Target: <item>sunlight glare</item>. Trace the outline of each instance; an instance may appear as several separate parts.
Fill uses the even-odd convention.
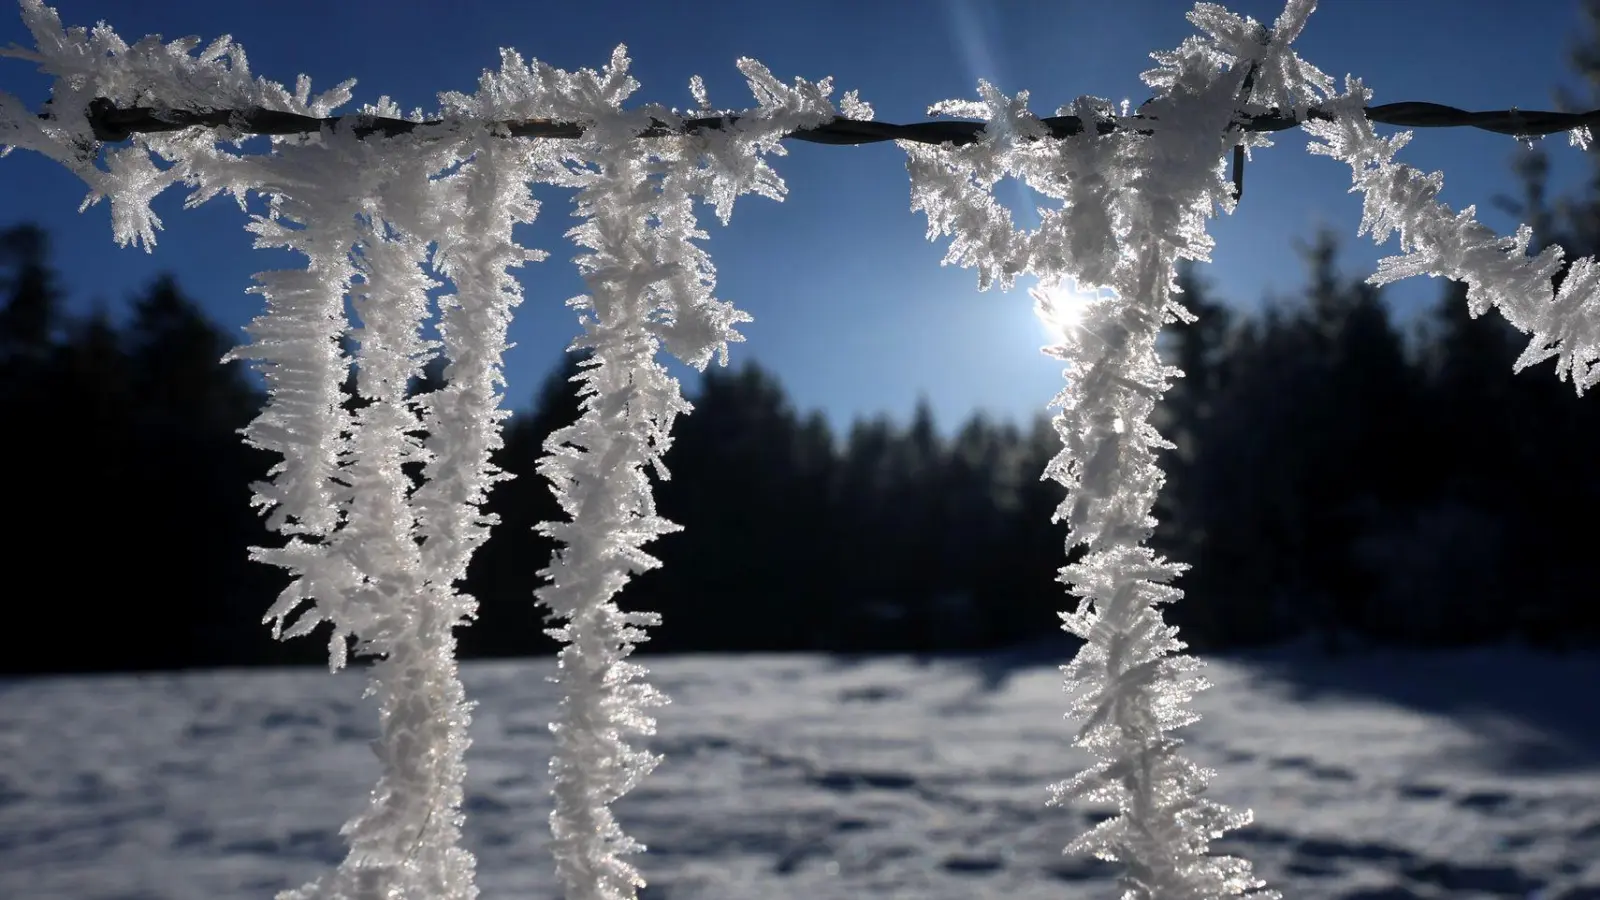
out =
[[[1055,344],[1063,343],[1081,323],[1085,309],[1095,298],[1095,293],[1080,288],[1075,281],[1068,279],[1048,285],[1042,284],[1029,289],[1034,299],[1034,311],[1047,337]]]

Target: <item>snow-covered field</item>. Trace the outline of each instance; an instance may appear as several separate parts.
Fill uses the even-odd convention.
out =
[[[652,848],[640,861],[654,899],[1074,898],[1110,896],[1109,864],[1060,856],[1060,848],[1097,818],[1095,809],[1045,809],[1046,785],[1075,771],[1086,758],[1070,747],[1055,653],[964,658],[693,657],[643,660],[675,703],[661,711],[657,746],[668,758],[617,810],[624,827]],[[1227,804],[1254,807],[1258,822],[1221,845],[1246,857],[1288,898],[1524,897],[1600,899],[1600,656],[1551,658],[1511,649],[1440,653],[1368,654],[1330,662],[1282,652],[1212,662],[1207,672],[1218,686],[1197,699],[1204,720],[1186,732],[1193,756],[1219,771],[1211,794]],[[366,742],[376,731],[360,673],[276,672],[0,681],[0,897],[21,900],[229,900],[264,897],[313,878],[343,856],[337,826],[359,807],[377,772]],[[477,709],[469,758],[467,842],[478,855],[483,900],[557,897],[545,845],[550,663],[468,664],[464,677]]]

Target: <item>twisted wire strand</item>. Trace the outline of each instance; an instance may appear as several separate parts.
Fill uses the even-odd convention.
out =
[[[326,127],[349,126],[357,136],[394,136],[437,129],[457,129],[472,122],[416,121],[356,114],[325,119],[265,108],[205,110],[162,109],[153,107],[121,107],[102,97],[89,104],[88,119],[98,140],[113,143],[128,140],[133,134],[167,132],[194,127],[228,128],[244,134],[265,135],[312,134]],[[1536,137],[1600,124],[1600,110],[1577,113],[1511,109],[1474,112],[1435,103],[1407,101],[1366,107],[1366,117],[1373,122],[1404,127],[1469,127],[1517,137]],[[960,147],[977,141],[987,123],[975,121],[945,120],[904,124],[836,118],[824,124],[791,132],[788,137],[808,142],[835,145],[857,145],[902,140],[935,145],[948,142]],[[583,137],[582,124],[539,120],[514,120],[482,123],[509,137],[572,139]],[[1331,120],[1333,115],[1312,107],[1303,119],[1279,113],[1239,114],[1236,127],[1248,132],[1276,132],[1296,127],[1308,120]],[[736,115],[687,117],[680,128],[659,121],[642,135],[657,136],[724,129],[739,121]],[[1086,128],[1079,116],[1052,116],[1040,120],[1053,138],[1081,134]],[[1101,135],[1123,129],[1117,121],[1103,120],[1091,123]],[[1137,114],[1122,121],[1143,119]]]
[[[502,136],[541,139],[578,139],[586,131],[581,123],[535,120],[480,122],[433,120],[421,122],[361,114],[323,118],[264,108],[187,110],[139,106],[120,107],[105,97],[91,101],[86,114],[96,139],[107,144],[127,141],[136,133],[164,133],[195,127],[222,128],[249,135],[315,134],[326,128],[347,128],[359,137],[455,132],[464,127],[488,127]],[[1469,127],[1525,139],[1600,125],[1600,110],[1565,112],[1511,109],[1474,112],[1436,103],[1405,101],[1364,108],[1366,117],[1376,123],[1406,127]],[[926,144],[964,146],[978,141],[988,123],[968,120],[941,120],[904,124],[836,118],[826,123],[788,133],[787,138],[824,145],[858,145],[904,140]],[[1244,132],[1274,132],[1292,129],[1309,120],[1333,120],[1333,115],[1313,106],[1302,118],[1275,111],[1257,114],[1239,113],[1233,126]],[[645,138],[729,128],[740,119],[737,115],[685,117],[679,125],[659,121],[641,133]],[[1085,132],[1085,121],[1077,116],[1052,116],[1039,120],[1052,137],[1067,137]],[[1141,114],[1114,119],[1108,110],[1107,117],[1089,122],[1099,135],[1127,129],[1127,125],[1145,119]],[[1233,154],[1233,180],[1236,197],[1242,197],[1244,158],[1241,146]]]

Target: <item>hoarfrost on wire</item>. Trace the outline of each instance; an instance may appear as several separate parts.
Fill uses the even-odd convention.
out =
[[[558,658],[563,697],[553,729],[558,750],[550,765],[556,804],[551,820],[556,868],[570,900],[631,898],[646,882],[624,856],[645,849],[623,833],[608,807],[654,768],[660,758],[627,742],[629,738],[654,734],[655,721],[646,711],[667,701],[659,691],[637,680],[646,670],[626,660],[657,615],[619,610],[613,598],[634,574],[660,565],[642,545],[678,527],[657,514],[648,470],[669,478],[664,462],[674,418],[691,410],[677,382],[655,358],[662,346],[697,369],[725,356],[747,315],[714,295],[715,273],[693,208],[696,198],[708,202],[725,223],[737,196],[749,192],[782,200],[784,185],[762,157],[783,152],[782,135],[833,118],[829,81],[784,85],[753,59],[738,61],[759,104],[724,131],[638,140],[638,134],[658,122],[681,126],[679,114],[656,105],[623,110],[621,104],[638,85],[627,74],[628,61],[620,48],[606,70],[567,78],[545,73],[565,120],[586,122],[585,136],[564,151],[576,162],[556,183],[579,188],[576,214],[586,220],[568,234],[585,252],[576,259],[590,293],[571,300],[585,331],[572,348],[591,352],[579,380],[580,417],[548,438],[539,470],[551,483],[568,520],[540,526],[563,545],[542,575],[549,581],[536,595],[562,625],[548,632],[566,644]],[[702,84],[690,86],[701,106],[708,105]]]
[[[1320,98],[1326,78],[1287,49],[1311,12],[1311,3],[1292,2],[1271,31],[1216,6],[1199,5],[1189,18],[1206,33],[1169,53],[1153,54],[1160,66],[1143,76],[1155,93],[1135,121],[1100,98],[1084,97],[1058,111],[1084,120],[1082,134],[1052,139],[1028,107],[1026,93],[1011,97],[980,81],[978,102],[947,101],[929,112],[987,119],[981,140],[964,148],[930,148],[906,142],[913,208],[927,213],[929,238],[952,236],[945,262],[977,268],[980,289],[1033,274],[1042,285],[1034,290],[1037,313],[1063,333],[1063,341],[1047,351],[1071,364],[1067,385],[1054,401],[1063,448],[1045,473],[1068,489],[1056,516],[1070,525],[1066,546],[1087,545],[1088,554],[1061,574],[1081,604],[1062,621],[1087,642],[1064,672],[1081,722],[1076,742],[1099,758],[1092,768],[1052,788],[1052,805],[1079,798],[1114,803],[1120,811],[1066,848],[1122,862],[1124,898],[1269,896],[1244,859],[1208,856],[1208,840],[1251,819],[1201,797],[1210,773],[1182,757],[1172,731],[1198,718],[1185,704],[1205,683],[1157,607],[1182,595],[1169,584],[1183,569],[1144,547],[1154,525],[1151,511],[1163,479],[1155,452],[1170,447],[1148,420],[1175,370],[1161,363],[1155,342],[1162,324],[1191,319],[1174,295],[1177,261],[1208,259],[1211,243],[1203,224],[1217,206],[1231,212],[1234,200],[1221,163],[1234,144],[1265,144],[1235,127],[1238,111],[1254,103],[1302,110]],[[994,184],[1010,175],[1061,205],[1039,212],[1039,227],[1021,232],[994,196]],[[1098,296],[1075,316],[1064,315],[1056,288],[1068,279]],[[1119,126],[1101,135],[1101,122]]]
[[[1477,221],[1473,205],[1457,213],[1436,199],[1443,185],[1443,173],[1425,174],[1392,158],[1411,138],[1410,131],[1381,139],[1360,111],[1372,94],[1358,78],[1347,78],[1345,91],[1327,101],[1326,108],[1337,116],[1333,121],[1310,121],[1303,126],[1315,139],[1308,151],[1344,162],[1352,168],[1353,192],[1363,193],[1364,207],[1359,234],[1369,234],[1380,245],[1397,233],[1403,255],[1382,259],[1369,282],[1378,286],[1416,275],[1442,276],[1468,284],[1469,313],[1476,317],[1495,307],[1518,330],[1533,335],[1529,346],[1515,363],[1516,371],[1554,357],[1558,378],[1571,380],[1578,394],[1600,383],[1600,270],[1591,256],[1563,265],[1564,251],[1553,244],[1531,258],[1527,253],[1534,234],[1524,223],[1512,237],[1501,237]],[[1588,146],[1588,128],[1577,129],[1570,135],[1574,146]],[[1558,291],[1551,279],[1564,275]]]
[[[673,525],[655,515],[646,467],[662,468],[673,418],[691,408],[654,355],[661,346],[696,368],[721,359],[748,315],[712,295],[714,273],[692,205],[702,199],[726,222],[740,193],[783,199],[784,185],[764,157],[783,154],[782,135],[835,117],[830,81],[784,84],[753,59],[738,62],[759,104],[724,131],[640,141],[640,131],[682,119],[664,107],[621,108],[636,86],[620,46],[605,70],[567,73],[503,50],[500,69],[483,73],[477,93],[440,95],[442,124],[396,138],[360,140],[341,123],[314,135],[273,138],[270,154],[244,153],[245,135],[199,129],[133,137],[130,146],[101,150],[84,112],[95,97],[126,105],[195,109],[262,107],[324,117],[350,99],[351,82],[313,100],[303,76],[294,92],[250,74],[243,50],[224,37],[195,57],[196,40],[124,42],[107,27],[68,29],[39,0],[22,0],[37,50],[11,50],[56,77],[49,118],[33,117],[16,98],[0,97],[0,139],[50,156],[79,174],[91,188],[87,204],[110,198],[116,240],[152,248],[160,224],[148,203],[169,185],[190,185],[189,206],[228,192],[244,207],[251,192],[267,198],[267,211],[250,219],[257,246],[298,250],[307,267],[256,276],[267,307],[234,357],[254,361],[269,384],[269,404],[246,431],[246,440],[283,457],[254,494],[285,545],[253,552],[295,576],[266,617],[285,638],[331,622],[330,666],[343,667],[350,649],[379,657],[369,692],[379,697],[381,778],[367,810],[345,825],[351,852],[335,873],[285,897],[474,897],[472,856],[459,847],[462,764],[469,710],[456,675],[452,628],[471,617],[475,603],[453,588],[493,522],[480,512],[487,490],[500,477],[489,457],[500,445],[501,357],[511,310],[522,298],[510,269],[544,255],[518,246],[511,229],[537,215],[530,182],[578,187],[580,226],[571,231],[590,294],[574,299],[592,355],[582,379],[583,414],[578,424],[551,437],[542,467],[573,521],[543,526],[562,541],[538,598],[561,620],[563,701],[556,723],[552,828],[558,872],[571,898],[632,897],[644,881],[620,856],[639,848],[616,826],[607,806],[653,768],[657,758],[624,740],[654,730],[645,708],[665,701],[626,659],[654,615],[619,611],[611,598],[633,573],[657,564],[640,547]],[[507,141],[492,128],[459,126],[511,118],[585,122],[581,141]],[[444,385],[415,398],[408,391],[429,359],[442,354]],[[872,111],[852,92],[843,99],[846,115],[868,119]],[[340,388],[354,366],[357,403],[350,409]],[[424,341],[421,327],[436,313],[441,339]],[[399,116],[386,98],[361,113]],[[404,465],[421,464],[422,482],[413,488]],[[710,106],[698,78],[690,89],[703,110]],[[359,324],[346,323],[346,298]]]
[[[46,117],[0,93],[0,144],[42,152],[79,175],[90,189],[84,207],[109,199],[115,240],[152,249],[160,224],[149,203],[169,186],[189,186],[189,207],[226,193],[248,212],[251,193],[267,201],[248,223],[257,245],[300,252],[306,267],[255,276],[266,307],[233,357],[254,361],[269,385],[269,401],[244,437],[281,457],[253,498],[285,543],[253,553],[294,576],[266,617],[285,638],[331,622],[330,667],[344,666],[349,650],[378,656],[368,692],[379,697],[381,778],[365,809],[343,828],[351,850],[337,870],[284,898],[475,898],[472,855],[460,847],[462,783],[470,708],[457,677],[453,628],[472,618],[476,603],[454,588],[494,521],[480,510],[497,472],[506,329],[522,290],[510,271],[545,254],[519,246],[511,230],[539,213],[530,183],[576,187],[578,226],[569,231],[588,293],[569,301],[583,324],[580,420],[550,436],[540,466],[570,520],[541,526],[561,542],[536,596],[559,622],[561,703],[554,722],[552,848],[568,900],[632,899],[645,881],[624,856],[643,849],[623,832],[608,808],[660,761],[628,740],[654,732],[650,709],[667,702],[628,658],[657,616],[620,610],[613,598],[635,573],[660,565],[643,546],[676,526],[656,514],[649,474],[663,478],[674,418],[692,409],[656,357],[662,348],[698,369],[725,357],[747,315],[719,298],[694,203],[705,201],[725,224],[742,193],[782,200],[785,185],[768,163],[786,133],[837,117],[871,119],[872,109],[852,91],[831,104],[832,81],[782,83],[753,59],[738,62],[758,103],[754,110],[715,110],[698,76],[689,83],[694,110],[621,105],[638,87],[621,46],[602,70],[562,71],[506,50],[472,93],[441,93],[437,124],[400,137],[359,139],[342,121],[316,134],[270,137],[268,153],[244,152],[251,138],[230,128],[133,135],[128,146],[103,147],[85,115],[91,99],[168,109],[268,108],[324,118],[351,99],[353,81],[314,96],[304,75],[293,90],[251,74],[244,50],[229,39],[124,42],[107,26],[67,29],[40,0],[20,0],[36,48],[5,50],[55,77]],[[1184,758],[1172,732],[1198,718],[1186,705],[1207,684],[1158,608],[1182,595],[1171,583],[1184,569],[1147,548],[1165,441],[1148,419],[1177,370],[1161,364],[1155,342],[1162,325],[1190,321],[1174,281],[1179,259],[1208,260],[1207,217],[1235,203],[1223,169],[1230,149],[1270,147],[1268,137],[1239,129],[1240,114],[1293,114],[1319,141],[1310,150],[1349,163],[1366,204],[1361,229],[1380,243],[1398,231],[1403,255],[1381,262],[1375,284],[1422,273],[1466,280],[1473,314],[1495,307],[1534,339],[1518,368],[1552,357],[1580,391],[1600,382],[1600,270],[1591,258],[1563,267],[1558,247],[1528,258],[1529,229],[1505,239],[1436,201],[1441,180],[1392,161],[1410,135],[1379,139],[1361,111],[1371,93],[1355,78],[1337,95],[1332,80],[1291,51],[1315,3],[1291,0],[1271,28],[1203,2],[1188,17],[1199,30],[1143,77],[1156,95],[1134,115],[1087,96],[1057,111],[1117,129],[1052,139],[1020,94],[979,82],[977,99],[935,103],[930,113],[985,119],[979,141],[963,148],[905,143],[914,209],[927,215],[929,238],[951,237],[945,261],[977,269],[981,289],[1034,275],[1035,310],[1063,336],[1048,352],[1070,364],[1054,423],[1064,445],[1045,473],[1067,489],[1056,515],[1088,553],[1061,575],[1080,603],[1062,624],[1087,642],[1064,672],[1092,768],[1052,787],[1052,804],[1079,798],[1116,804],[1120,812],[1067,847],[1122,862],[1124,897],[1269,896],[1244,860],[1209,855],[1208,842],[1251,818],[1201,797],[1210,774]],[[1032,231],[1018,230],[993,188],[1010,175],[1058,202]],[[512,141],[489,123],[522,118],[583,123],[579,140]],[[692,116],[734,117],[717,130],[641,138],[641,131]],[[445,360],[444,385],[415,397],[408,388],[435,356]],[[1069,280],[1096,297],[1068,316],[1057,288]],[[383,98],[361,113],[400,116]],[[356,404],[340,388],[354,368]],[[422,337],[436,316],[440,339]]]
[[[1087,546],[1083,560],[1061,572],[1081,605],[1063,617],[1064,627],[1087,642],[1065,672],[1079,726],[1078,743],[1100,757],[1096,766],[1052,788],[1052,804],[1076,798],[1115,803],[1120,811],[1068,847],[1124,863],[1124,897],[1218,896],[1252,892],[1261,886],[1244,860],[1207,857],[1207,841],[1251,819],[1199,797],[1211,774],[1182,758],[1172,731],[1198,718],[1185,704],[1206,683],[1157,608],[1182,596],[1169,583],[1184,567],[1157,557],[1144,545],[1155,523],[1150,513],[1163,479],[1154,452],[1171,446],[1149,425],[1149,415],[1177,370],[1161,365],[1154,343],[1162,324],[1193,320],[1175,297],[1178,259],[1207,260],[1211,244],[1203,225],[1215,207],[1231,213],[1234,202],[1222,169],[1231,146],[1268,147],[1267,138],[1230,127],[1237,115],[1273,111],[1303,119],[1313,105],[1335,114],[1334,121],[1308,121],[1304,127],[1328,142],[1311,148],[1351,163],[1368,203],[1361,229],[1381,241],[1399,229],[1407,256],[1383,261],[1374,283],[1413,274],[1441,274],[1468,282],[1475,315],[1494,303],[1535,340],[1517,367],[1557,355],[1559,373],[1582,388],[1600,381],[1600,272],[1588,258],[1573,265],[1554,303],[1550,297],[1560,249],[1527,259],[1528,228],[1507,240],[1433,201],[1440,181],[1389,161],[1406,137],[1380,142],[1362,111],[1370,95],[1357,82],[1335,97],[1333,80],[1289,49],[1315,7],[1311,0],[1291,0],[1271,29],[1213,4],[1198,4],[1188,18],[1203,32],[1171,52],[1152,54],[1160,66],[1143,77],[1156,94],[1132,120],[1101,98],[1084,97],[1057,111],[1083,120],[1081,135],[1050,139],[1022,93],[1012,98],[981,81],[978,100],[935,103],[929,113],[986,119],[980,141],[960,149],[901,142],[908,156],[913,208],[927,214],[929,238],[951,237],[944,262],[977,268],[980,289],[1034,274],[1036,312],[1064,336],[1049,352],[1070,364],[1067,387],[1054,400],[1063,448],[1045,473],[1068,489],[1056,516],[1070,525],[1067,547]],[[1061,204],[1041,211],[1037,229],[1019,231],[992,188],[1008,175]],[[1058,287],[1067,280],[1096,297],[1068,316]],[[1119,127],[1100,135],[1101,122]]]

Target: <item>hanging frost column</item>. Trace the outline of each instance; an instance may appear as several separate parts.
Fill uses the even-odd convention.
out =
[[[359,280],[350,291],[358,318],[356,394],[366,403],[350,417],[332,484],[337,526],[320,541],[295,541],[257,556],[289,568],[297,577],[268,616],[280,623],[305,601],[313,605],[284,635],[302,634],[324,619],[333,623],[332,668],[343,665],[347,639],[357,638],[357,652],[378,655],[368,693],[379,698],[380,737],[373,746],[383,770],[366,809],[343,827],[352,849],[336,872],[285,897],[342,900],[469,900],[476,895],[473,856],[460,847],[462,786],[470,709],[457,674],[453,628],[474,612],[474,601],[454,588],[490,524],[479,508],[497,474],[488,457],[499,444],[500,366],[509,314],[521,294],[505,269],[537,256],[510,241],[514,223],[531,221],[537,209],[526,189],[538,151],[526,143],[512,144],[474,127],[444,126],[405,138],[356,140],[348,134],[324,135],[319,145],[289,148],[260,164],[298,175],[304,181],[273,185],[275,215],[304,195],[325,203],[342,196],[359,217],[332,211],[305,219],[305,229],[283,229],[272,217],[255,224],[259,234],[290,246],[339,222],[346,228],[328,246],[349,248]],[[422,270],[432,246],[434,267],[455,282],[456,292],[440,298],[446,385],[418,399],[406,396],[427,357],[439,348],[419,336],[433,282]],[[250,354],[272,360],[285,349],[271,338],[278,321],[270,307]],[[471,114],[490,101],[451,94],[450,112]],[[342,303],[313,316],[337,333]],[[424,482],[414,490],[401,465],[421,462]],[[328,347],[333,333],[308,336],[314,347]],[[387,103],[366,112],[399,116]],[[331,384],[335,404],[343,402],[335,379]],[[321,380],[317,397],[331,388]]]
[[[509,270],[544,257],[542,252],[523,249],[512,237],[513,225],[533,222],[539,207],[528,189],[543,148],[537,141],[512,141],[484,130],[474,140],[471,157],[443,181],[447,200],[441,203],[435,268],[456,285],[456,292],[439,298],[444,386],[419,398],[425,433],[424,481],[415,493],[423,563],[435,588],[444,591],[464,577],[473,552],[487,539],[494,518],[480,511],[490,485],[504,477],[491,463],[491,454],[503,445],[500,422],[510,414],[500,408],[504,383],[501,367],[512,310],[522,301],[521,287]],[[451,115],[481,120],[505,119],[483,95],[493,93],[493,75],[485,74],[485,87],[478,97],[444,96]],[[458,599],[463,615],[471,610],[470,599]]]
[[[990,122],[979,144],[933,151],[907,144],[915,207],[928,213],[930,237],[954,234],[946,261],[979,268],[981,286],[1036,274],[1046,289],[1035,293],[1040,314],[1064,331],[1064,343],[1048,351],[1071,364],[1068,385],[1054,401],[1063,448],[1046,473],[1068,489],[1057,516],[1069,523],[1068,547],[1087,545],[1082,563],[1063,570],[1063,579],[1082,601],[1076,613],[1063,614],[1064,627],[1088,642],[1064,672],[1078,696],[1072,712],[1081,719],[1077,742],[1100,758],[1092,768],[1052,789],[1052,804],[1078,797],[1117,804],[1119,812],[1066,848],[1122,862],[1124,898],[1206,898],[1250,893],[1261,885],[1246,860],[1208,855],[1208,840],[1251,819],[1201,797],[1210,773],[1179,755],[1181,741],[1169,733],[1198,719],[1185,705],[1205,684],[1156,606],[1182,595],[1168,583],[1183,569],[1143,546],[1155,523],[1150,513],[1163,479],[1155,453],[1170,446],[1147,421],[1174,370],[1161,364],[1155,342],[1163,323],[1191,318],[1175,300],[1175,265],[1180,258],[1207,260],[1210,244],[1203,227],[1214,206],[1233,207],[1223,159],[1235,143],[1265,144],[1232,128],[1236,108],[1252,99],[1298,109],[1314,98],[1327,79],[1286,50],[1312,8],[1310,2],[1292,2],[1271,33],[1212,4],[1199,4],[1189,17],[1209,38],[1191,38],[1176,52],[1155,55],[1161,66],[1144,77],[1157,94],[1137,119],[1113,116],[1107,103],[1086,97],[1062,112],[1083,118],[1085,134],[1051,140],[1026,106],[1026,94],[1012,99],[981,83],[982,102],[941,104],[932,111],[986,117]],[[1007,174],[1062,202],[1034,232],[1019,232],[991,191]],[[1086,305],[1078,325],[1065,325],[1051,290],[1066,278],[1112,293]],[[1098,135],[1101,121],[1118,125],[1116,133]]]
[[[56,77],[51,118],[35,119],[14,98],[0,98],[0,132],[7,142],[46,153],[85,178],[93,200],[109,197],[117,241],[152,243],[159,223],[148,203],[168,186],[193,185],[190,206],[227,192],[243,203],[250,191],[267,196],[270,210],[250,223],[259,246],[294,250],[307,256],[306,268],[257,275],[267,309],[248,329],[253,341],[230,356],[254,361],[268,383],[268,405],[245,432],[247,442],[283,456],[254,492],[270,528],[289,537],[284,546],[256,551],[257,558],[289,569],[295,578],[268,615],[279,627],[304,602],[312,606],[285,634],[302,634],[324,619],[333,623],[330,663],[338,669],[353,637],[358,651],[379,654],[369,692],[378,695],[382,736],[374,745],[384,770],[368,809],[345,827],[352,851],[335,874],[288,896],[424,900],[473,897],[472,856],[459,848],[461,759],[468,715],[455,669],[452,626],[468,606],[448,585],[460,561],[425,566],[417,539],[432,532],[418,529],[402,464],[427,458],[413,437],[421,421],[404,391],[430,349],[418,333],[432,281],[421,272],[435,228],[429,178],[459,160],[449,131],[393,141],[362,141],[345,128],[271,140],[272,154],[244,154],[238,134],[204,129],[131,137],[128,146],[101,150],[82,112],[96,96],[121,104],[208,109],[264,108],[322,117],[349,99],[350,82],[313,99],[303,76],[293,92],[250,73],[243,49],[222,38],[195,55],[197,40],[124,42],[107,27],[65,30],[56,14],[35,0],[22,0],[23,14],[39,49],[15,52]],[[362,321],[356,336],[360,411],[349,413],[341,389],[351,363],[340,351],[347,293]],[[486,467],[468,464],[450,477],[478,483]],[[365,111],[395,116],[390,106]]]
[[[350,253],[357,279],[349,291],[360,326],[355,331],[356,394],[363,402],[352,415],[337,477],[339,526],[323,540],[258,551],[258,558],[288,567],[297,577],[268,616],[281,623],[305,601],[312,605],[286,634],[303,633],[323,619],[334,624],[331,668],[343,665],[347,636],[357,639],[356,652],[382,657],[372,668],[368,694],[378,698],[380,737],[373,745],[383,772],[366,809],[343,827],[351,851],[335,872],[283,898],[345,900],[390,898],[470,900],[474,896],[472,855],[460,848],[462,757],[467,744],[468,707],[455,669],[453,628],[469,610],[425,562],[410,480],[402,466],[428,457],[414,435],[423,425],[407,389],[434,347],[420,336],[433,282],[423,271],[435,227],[434,194],[449,188],[428,177],[456,159],[451,143],[414,138],[360,142],[350,134],[328,135],[314,165],[287,163],[291,172],[317,171],[326,177],[293,186],[295,195],[337,196],[341,186],[360,198]],[[301,231],[283,229],[270,219],[256,225],[261,234],[280,232],[283,239],[326,227],[314,219]]]
[[[637,137],[657,120],[677,128],[683,119],[663,107],[619,108],[635,87],[620,46],[605,71],[568,75],[536,63],[531,79],[556,93],[555,116],[586,125],[585,137],[567,152],[575,165],[561,183],[579,187],[577,214],[588,220],[569,235],[589,252],[577,258],[590,293],[570,302],[583,313],[584,334],[574,347],[593,350],[580,385],[581,418],[548,438],[540,470],[552,483],[568,522],[547,523],[542,530],[564,543],[544,573],[551,581],[537,596],[563,624],[549,633],[568,644],[560,651],[558,681],[564,694],[553,730],[558,748],[550,766],[553,779],[552,848],[567,900],[617,900],[634,897],[645,881],[622,856],[645,849],[623,832],[608,807],[656,766],[658,757],[627,742],[655,731],[649,708],[667,702],[661,692],[638,680],[646,670],[626,660],[657,614],[620,611],[613,598],[633,574],[659,565],[641,546],[676,526],[657,515],[646,467],[667,478],[662,462],[674,417],[689,410],[677,383],[654,358],[660,345],[699,369],[741,337],[732,329],[749,317],[711,296],[715,276],[692,207],[696,196],[712,201],[725,222],[737,194],[754,191],[781,200],[783,185],[759,155],[781,152],[780,135],[833,117],[828,82],[785,87],[752,60],[740,63],[761,105],[724,132],[701,136]],[[705,105],[698,80],[692,88]]]

